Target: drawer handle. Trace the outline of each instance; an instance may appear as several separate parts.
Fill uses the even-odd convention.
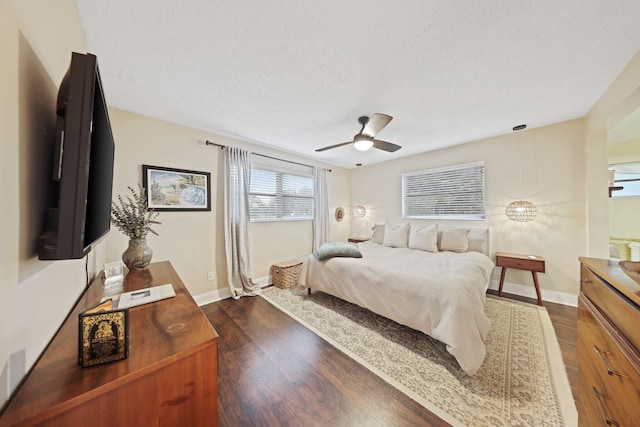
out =
[[[609,376],[616,375],[622,377],[622,375],[620,372],[613,370],[606,359],[605,354],[609,354],[606,350],[600,349],[596,346],[594,346],[594,349],[604,364],[608,374]]]
[[[599,402],[605,417],[605,421],[607,425],[620,426],[619,423],[611,419],[609,416],[603,401],[603,398],[607,398],[606,394],[601,393],[594,387],[592,387],[595,395]]]
[[[593,282],[589,279],[583,279],[582,278],[581,283],[583,283],[588,284]]]

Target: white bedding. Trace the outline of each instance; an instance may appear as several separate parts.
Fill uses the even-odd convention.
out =
[[[487,289],[494,264],[486,255],[478,252],[455,253],[449,252],[434,253],[404,248],[391,248],[375,243],[365,242],[358,244],[363,258],[334,258],[319,262],[312,254],[304,261],[298,280],[300,285],[327,293],[356,304],[404,325],[423,332],[446,344],[447,351],[452,354],[466,373],[472,375],[479,369],[486,355],[484,342],[491,323],[484,313],[484,303]]]

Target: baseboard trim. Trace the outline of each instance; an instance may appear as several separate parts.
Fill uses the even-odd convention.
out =
[[[568,293],[544,289],[541,289],[542,300],[545,301],[575,307],[577,308],[578,296]],[[222,300],[231,297],[231,293],[229,288],[223,288],[201,294],[194,296],[196,303],[200,306]],[[503,292],[529,298],[537,298],[533,284],[529,286],[504,281]],[[271,276],[265,276],[263,277],[254,279],[254,283],[264,287],[271,285]],[[495,290],[499,290],[499,280],[493,278],[489,285],[489,289]]]
[[[231,297],[231,292],[229,288],[222,289],[217,289],[213,291],[207,292],[193,296],[198,306],[202,306],[208,304],[225,299]]]
[[[262,288],[263,288],[272,284],[272,280],[270,275],[262,277],[253,279],[254,283],[258,284]]]
[[[550,290],[541,288],[541,294],[543,301],[551,302],[568,306],[577,307],[578,297],[579,296],[563,292]],[[532,283],[530,286],[504,281],[503,292],[529,298],[537,299],[535,288]],[[499,290],[499,280],[492,279],[489,285],[489,289],[495,290]]]
[[[231,298],[231,290],[227,287],[220,289],[218,289],[193,296],[198,306],[202,306],[208,304],[219,301],[224,299]],[[265,276],[257,279],[253,279],[254,283],[258,284],[262,288],[271,285],[271,276]]]

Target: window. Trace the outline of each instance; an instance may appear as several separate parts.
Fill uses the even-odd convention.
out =
[[[485,168],[484,161],[480,162],[406,173],[402,174],[402,213],[404,219],[454,219],[477,220],[485,219]]]
[[[271,221],[306,220],[313,219],[314,208],[313,181],[313,176],[296,175],[291,173],[264,168],[252,167],[251,172],[251,178],[249,196],[249,207],[251,221]]]
[[[614,186],[615,190],[611,192],[612,197],[619,197],[640,196],[640,163],[636,162],[634,163],[628,163],[614,164],[609,166],[609,172],[614,174]]]

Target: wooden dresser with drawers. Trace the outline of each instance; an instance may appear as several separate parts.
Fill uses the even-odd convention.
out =
[[[616,260],[586,258],[580,258],[581,266],[581,284],[578,305],[578,328],[577,351],[579,367],[579,388],[578,409],[580,426],[640,426],[640,285],[625,273]]]
[[[102,427],[125,426],[217,426],[218,335],[189,292],[169,261],[153,263],[146,269],[128,273],[121,288],[105,290],[103,278],[98,276],[83,294],[67,319],[0,414],[0,426],[81,426]],[[129,309],[129,354],[127,359],[85,368],[78,367],[78,315],[99,302],[103,296],[113,296],[120,293],[148,288],[169,283],[173,285],[175,297]]]

